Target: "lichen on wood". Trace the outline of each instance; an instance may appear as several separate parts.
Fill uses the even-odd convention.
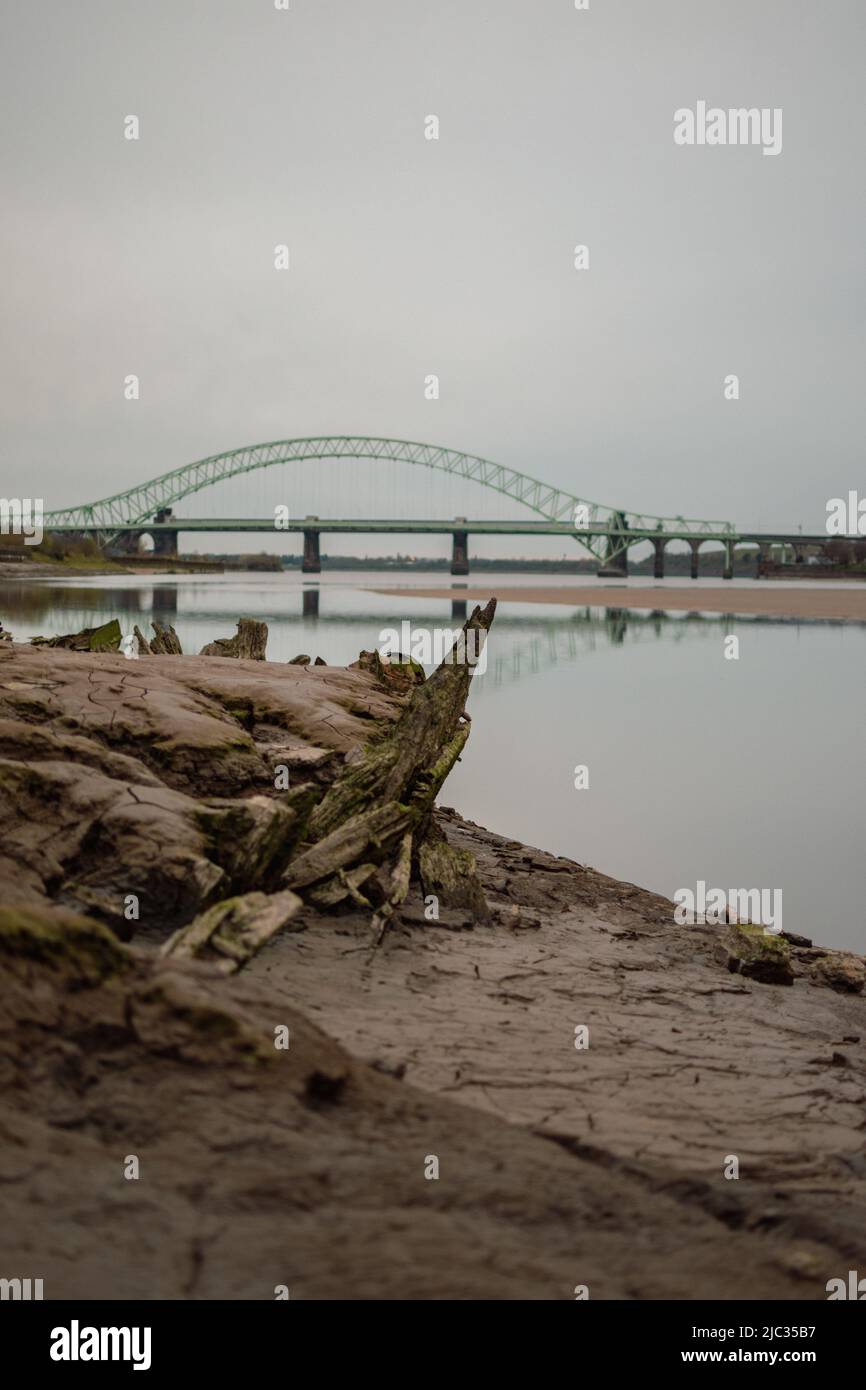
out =
[[[443,833],[432,824],[418,851],[419,874],[425,898],[430,895],[435,896],[442,907],[466,907],[477,920],[487,920],[489,913],[482,887],[477,876],[475,859],[470,851],[451,847]]]
[[[791,985],[795,981],[789,944],[779,935],[771,933],[759,925],[733,923],[726,926],[716,949],[719,957],[732,973],[738,973],[764,983]]]

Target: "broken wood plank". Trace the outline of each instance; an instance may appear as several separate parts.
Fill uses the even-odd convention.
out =
[[[293,919],[303,906],[302,900],[289,890],[272,895],[256,892],[225,900],[208,909],[171,936],[161,949],[161,956],[177,959],[210,959],[225,974],[234,973]]]
[[[282,877],[284,886],[298,889],[314,884],[342,869],[350,867],[361,858],[374,857],[380,861],[386,851],[409,827],[412,818],[408,809],[396,802],[389,803],[356,813],[317,843],[301,851],[288,865]]]
[[[398,857],[393,870],[388,894],[385,904],[373,915],[372,926],[374,947],[378,947],[382,941],[391,918],[396,910],[405,900],[409,891],[412,861],[412,846],[413,840],[412,831],[408,830],[402,838]]]

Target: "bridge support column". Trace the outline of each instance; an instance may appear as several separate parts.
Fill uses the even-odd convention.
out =
[[[771,545],[766,542],[759,542],[758,551],[757,579],[766,573],[766,569],[770,562],[771,552]]]
[[[154,556],[174,557],[178,556],[178,534],[177,529],[169,532],[152,532],[154,545]],[[154,519],[156,523],[166,523],[172,521],[172,508],[162,508],[156,512]]]
[[[657,539],[653,541],[654,553],[654,578],[659,579],[664,578],[665,572],[665,557],[666,539]]]
[[[455,530],[452,534],[453,541],[452,554],[452,560],[450,574],[460,576],[469,574],[468,551],[468,534],[466,530]]]
[[[613,517],[606,544],[605,558],[598,572],[599,577],[626,577],[628,573],[628,524],[624,512],[616,512]]]
[[[111,556],[126,557],[138,554],[143,531],[127,531],[117,535],[110,546],[106,547],[105,553],[110,558]]]
[[[725,562],[723,572],[723,580],[732,580],[734,572],[734,560],[736,547],[736,543],[732,541],[726,541],[724,545],[725,553]]]
[[[320,546],[320,534],[318,530],[304,529],[303,534],[304,546],[301,573],[316,574],[321,573]]]
[[[303,589],[302,602],[302,613],[304,617],[317,618],[319,615],[319,587],[313,587]]]
[[[694,580],[699,577],[699,552],[702,541],[698,540],[689,540],[691,551],[690,578]]]

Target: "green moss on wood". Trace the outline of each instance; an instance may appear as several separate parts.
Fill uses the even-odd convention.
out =
[[[733,923],[726,926],[721,938],[721,951],[730,970],[765,983],[792,984],[794,977],[789,944],[781,936],[768,932],[759,925]]]
[[[84,987],[94,986],[130,968],[131,957],[109,929],[91,919],[69,913],[52,913],[32,908],[0,908],[0,952],[9,968],[20,962],[38,966],[69,976],[69,982]]]

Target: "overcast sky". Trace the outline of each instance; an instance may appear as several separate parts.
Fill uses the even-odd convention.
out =
[[[48,509],[95,499],[212,452],[266,439],[331,432],[411,437],[485,455],[592,499],[632,509],[731,519],[744,526],[823,528],[827,498],[866,485],[863,463],[864,0],[592,0],[588,13],[563,0],[295,0],[285,13],[268,0],[2,0],[1,64],[2,495],[44,497]],[[696,104],[783,108],[783,152],[773,159],[754,147],[677,147],[673,111]],[[343,464],[345,484],[331,506],[366,511],[370,489]],[[433,493],[405,467],[405,506],[423,516]],[[274,270],[274,244],[289,244],[291,270]],[[590,246],[590,270],[574,270],[575,244]],[[141,400],[124,400],[124,377],[140,376]],[[440,376],[440,400],[424,400],[424,377]],[[723,398],[726,374],[740,376],[740,400]],[[123,138],[126,115],[140,117],[139,141]],[[428,114],[440,119],[439,141],[423,138]],[[447,492],[441,515],[460,509]],[[463,512],[480,513],[469,490]]]

